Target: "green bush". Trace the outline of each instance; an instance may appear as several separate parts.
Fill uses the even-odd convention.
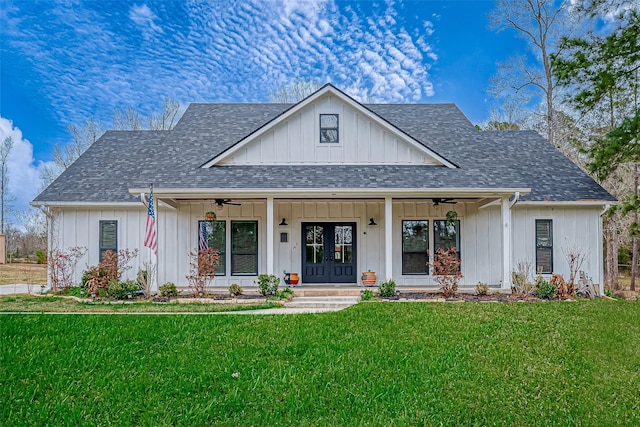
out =
[[[174,297],[178,295],[177,289],[175,284],[171,282],[166,282],[166,283],[160,286],[159,289],[159,293],[161,297]]]
[[[79,286],[70,286],[70,287],[61,291],[60,291],[59,295],[63,295],[74,296],[80,298],[86,298],[89,294],[88,290]]]
[[[539,298],[544,299],[551,299],[555,298],[557,292],[557,288],[546,280],[542,280],[537,284],[536,289],[536,294]]]
[[[291,288],[287,287],[278,292],[276,292],[275,297],[275,298],[280,299],[290,300],[294,296],[294,292]]]
[[[230,294],[235,297],[236,296],[241,295],[243,292],[243,288],[239,285],[235,283],[234,283],[230,285],[228,289]]]
[[[136,292],[142,289],[139,283],[134,280],[118,281],[112,280],[109,284],[107,295],[113,298],[118,299],[125,299],[128,297],[134,296]]]
[[[36,249],[35,253],[37,264],[45,264],[46,262],[46,251],[42,249]]]
[[[274,275],[264,274],[260,274],[257,281],[253,282],[258,284],[259,293],[264,296],[272,296],[276,295],[279,287],[280,279]]]
[[[369,289],[366,289],[362,291],[361,298],[362,301],[368,301],[373,299],[374,297],[374,293],[373,291]]]
[[[396,284],[394,280],[392,278],[388,280],[380,283],[378,288],[379,294],[382,297],[391,297],[395,296],[396,290]]]

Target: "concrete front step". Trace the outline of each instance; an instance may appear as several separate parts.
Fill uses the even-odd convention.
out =
[[[289,302],[285,303],[285,307],[290,308],[317,308],[334,309],[338,310],[343,309],[358,303],[360,298],[355,296],[318,296],[316,297],[295,297]]]

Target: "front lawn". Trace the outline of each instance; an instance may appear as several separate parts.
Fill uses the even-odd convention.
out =
[[[133,302],[123,301],[97,301],[81,302],[56,296],[39,296],[13,295],[11,296],[0,296],[0,312],[46,312],[57,313],[80,312],[103,313],[126,312],[148,313],[179,312],[195,312],[200,313],[237,311],[263,309],[282,307],[279,303],[269,301],[252,303],[206,303],[192,302],[180,304],[176,302],[168,303],[157,303],[141,300]]]
[[[364,303],[336,313],[282,316],[224,316],[0,315],[0,425],[412,425],[640,425],[640,302],[598,301],[530,303]]]

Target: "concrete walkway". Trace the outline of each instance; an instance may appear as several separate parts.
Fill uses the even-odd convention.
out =
[[[41,285],[16,284],[7,284],[5,285],[0,285],[0,295],[28,294],[36,295],[40,295]]]

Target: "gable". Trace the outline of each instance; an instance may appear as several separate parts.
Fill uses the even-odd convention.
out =
[[[427,165],[456,167],[438,154],[344,94],[328,86],[290,109],[281,116],[259,129],[207,163],[202,167],[237,165],[292,165],[309,164],[382,165],[386,164],[399,165]],[[330,140],[321,138],[321,127],[329,125]],[[322,123],[322,116],[331,121]],[[337,127],[333,122],[337,117]]]

